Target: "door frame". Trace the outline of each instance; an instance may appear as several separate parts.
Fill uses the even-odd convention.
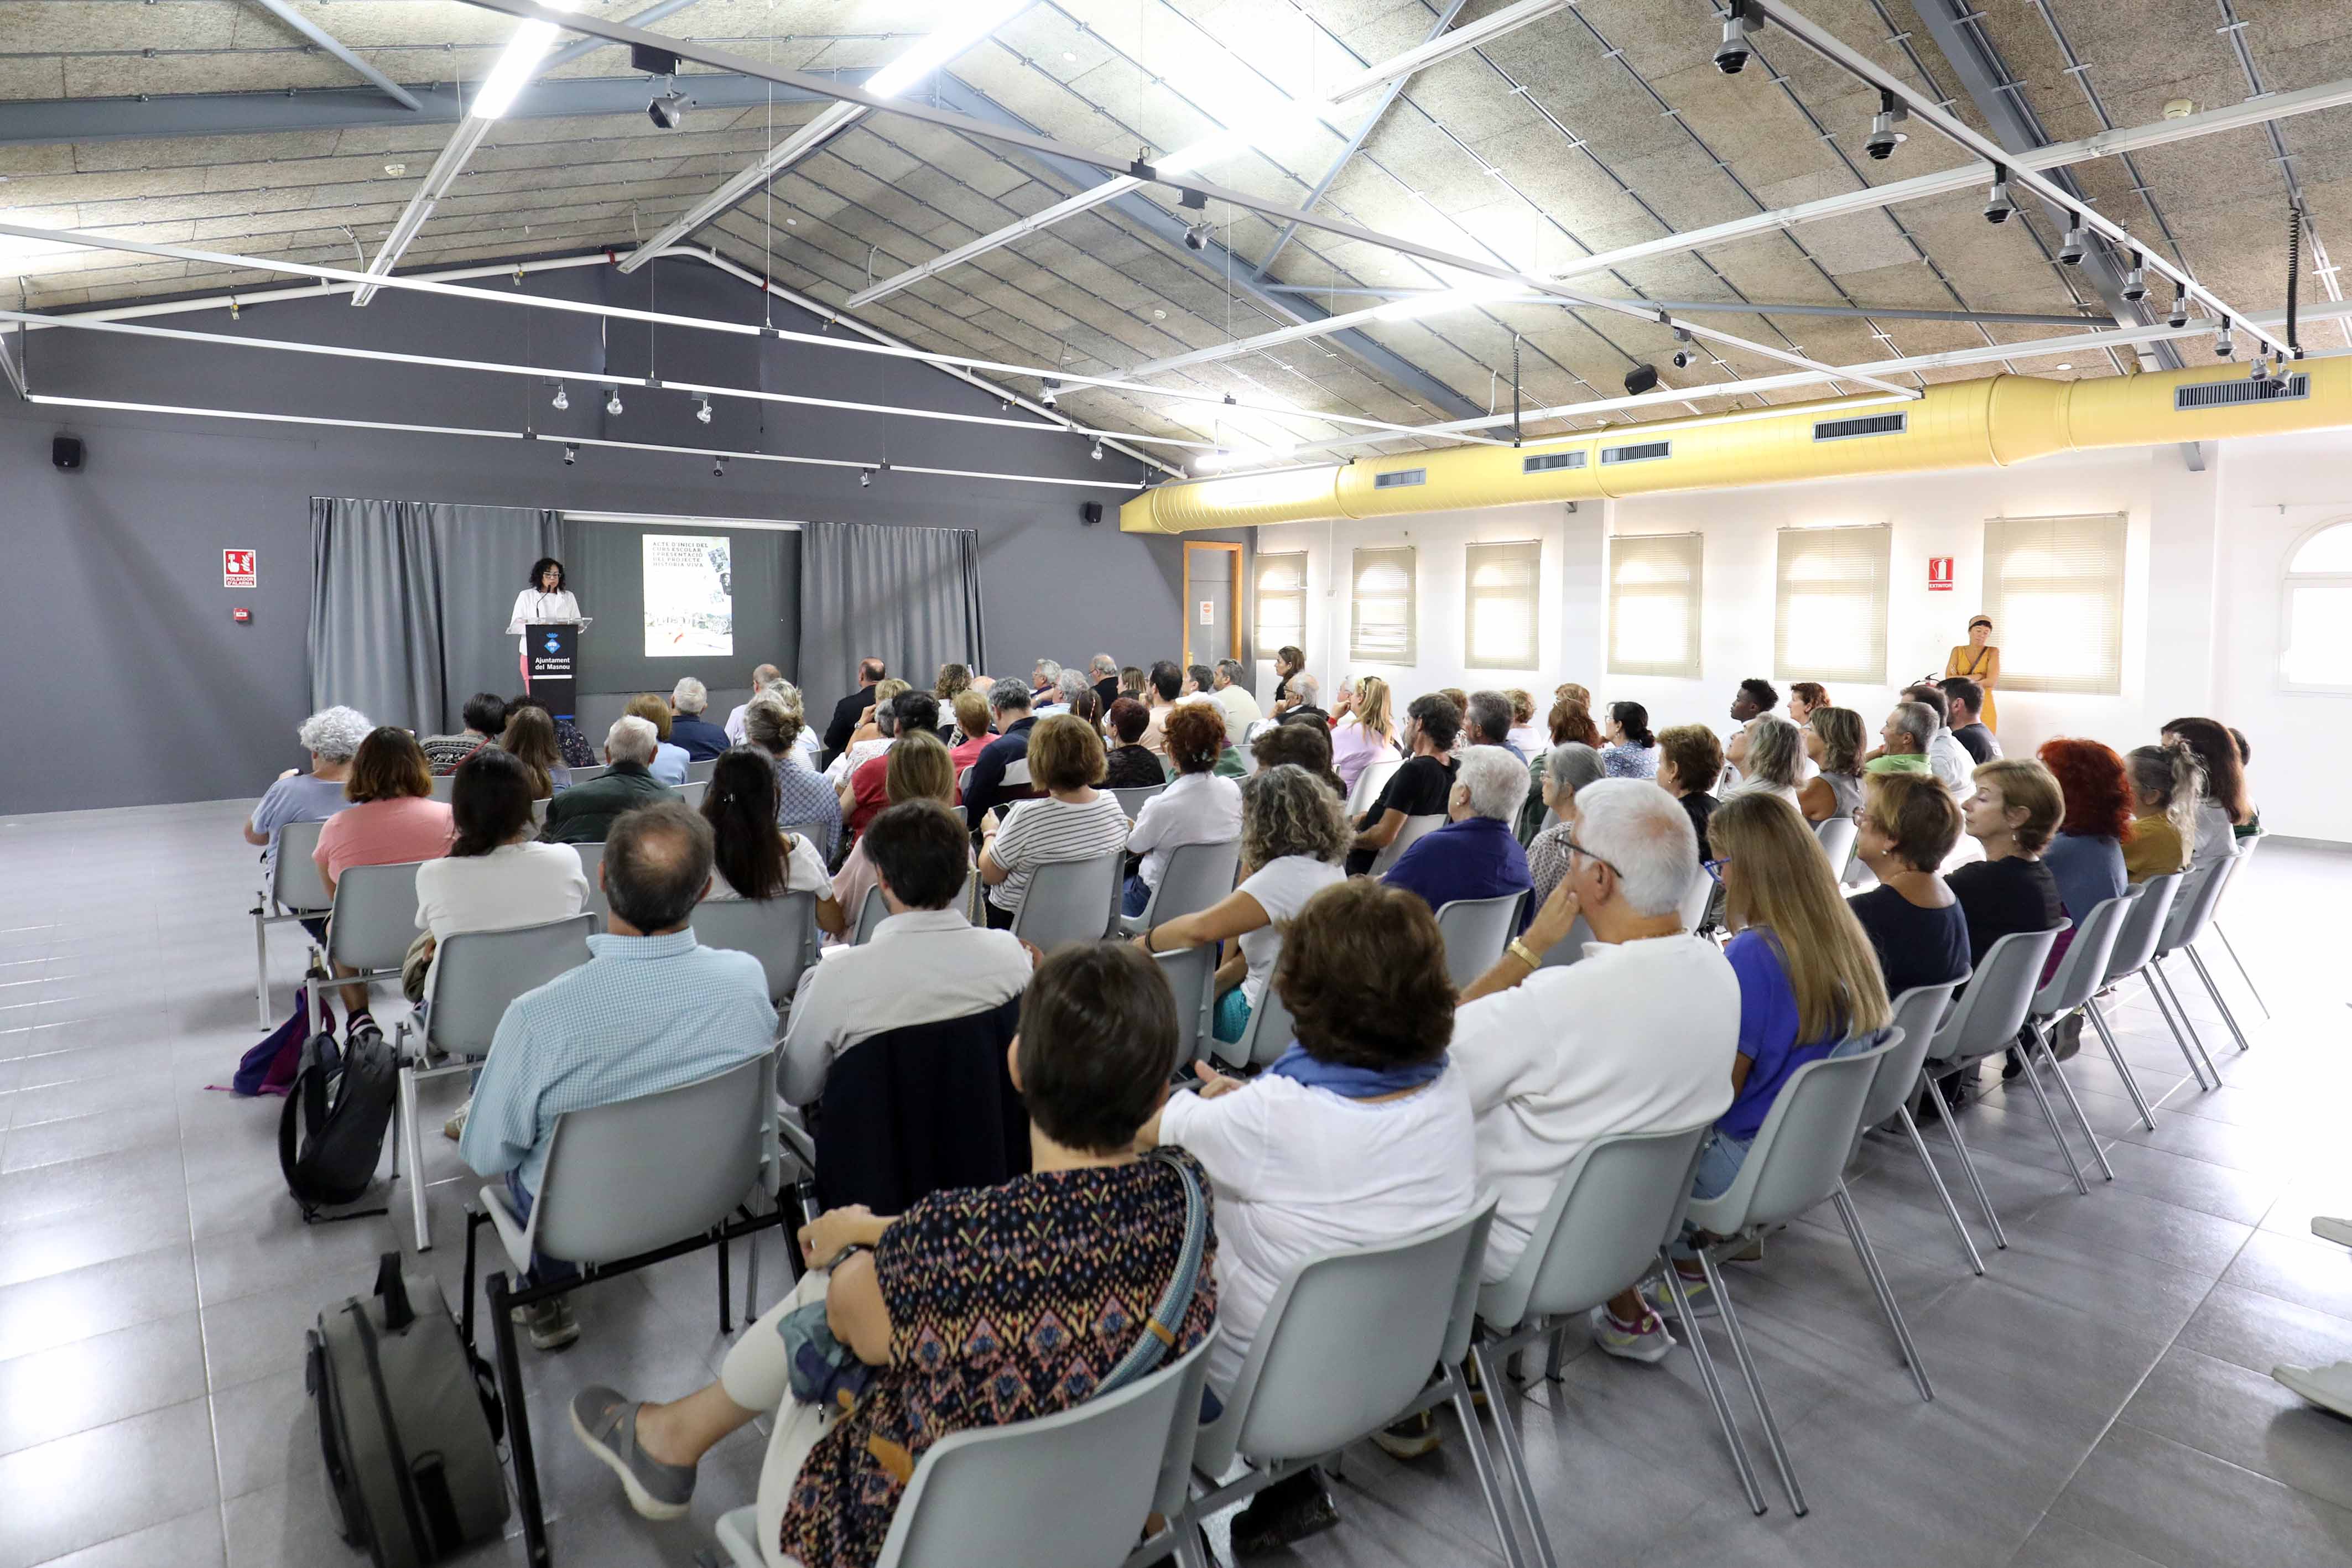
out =
[[[1181,655],[1184,665],[1199,662],[1215,664],[1215,659],[1196,661],[1193,655],[1196,602],[1192,564],[1194,551],[1217,551],[1229,553],[1231,559],[1232,613],[1230,619],[1230,649],[1217,657],[1242,658],[1242,624],[1245,616],[1247,597],[1244,579],[1244,546],[1238,542],[1187,540],[1182,541],[1183,581]]]

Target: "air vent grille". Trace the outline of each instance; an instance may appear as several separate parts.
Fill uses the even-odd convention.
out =
[[[1907,415],[1905,412],[1818,422],[1813,425],[1813,441],[1823,442],[1902,433],[1907,429]]]
[[[1421,486],[1426,482],[1426,468],[1415,468],[1378,474],[1374,479],[1375,490]]]
[[[2277,401],[2306,399],[2310,389],[2308,373],[2295,373],[2282,386],[2273,382],[2241,379],[2179,386],[2175,390],[2176,413]]]
[[[1611,465],[1664,459],[1671,456],[1672,442],[1663,440],[1601,449],[1601,457],[1603,465]]]
[[[1523,474],[1532,474],[1568,469],[1580,469],[1587,465],[1587,453],[1581,448],[1570,451],[1528,455],[1523,459]]]

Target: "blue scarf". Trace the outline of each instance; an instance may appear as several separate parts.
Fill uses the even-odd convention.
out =
[[[1384,1070],[1327,1062],[1313,1057],[1295,1040],[1278,1060],[1265,1070],[1268,1075],[1280,1076],[1354,1100],[1375,1099],[1423,1087],[1437,1079],[1445,1069],[1448,1060],[1444,1053],[1427,1062]]]

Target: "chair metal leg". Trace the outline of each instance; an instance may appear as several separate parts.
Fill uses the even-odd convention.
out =
[[[2210,928],[2221,941],[2233,964],[2238,969],[2248,990],[2257,1002],[2267,1020],[2273,1016],[2258,988],[2252,980],[2250,973],[2235,951],[2233,945],[2218,921],[2213,921]]]
[[[270,1028],[268,1002],[268,953],[266,938],[267,924],[263,911],[267,908],[267,900],[253,915],[257,960],[257,1028],[266,1034]]]
[[[1522,1568],[1524,1557],[1515,1531],[1494,1457],[1488,1448],[1465,1375],[1459,1367],[1448,1368],[1444,1375],[1450,1387],[1450,1402],[1462,1427],[1471,1459],[1507,1564],[1512,1568]],[[1489,1378],[1486,1383],[1490,1407],[1504,1436],[1507,1455],[1517,1447],[1517,1435],[1507,1414],[1503,1389]],[[1521,1492],[1543,1554],[1544,1568],[1557,1568],[1530,1496]],[[1524,1456],[1515,1460],[1519,1470],[1524,1471]]]
[[[759,1314],[757,1305],[760,1266],[760,1237],[755,1236],[749,1240],[743,1315],[747,1326],[756,1322]]]
[[[2037,1026],[2035,1032],[2041,1053],[2051,1075],[2081,1126],[2105,1179],[2112,1183],[2116,1175],[2105,1154],[2097,1134],[2089,1123],[2084,1110],[2060,1066],[2047,1032]]]
[[[400,1140],[406,1153],[416,1247],[420,1253],[431,1249],[426,1186],[424,1172],[423,1147],[419,1126],[417,1089],[414,1065],[404,1061],[398,1072],[398,1116],[401,1122]]]
[[[2038,1069],[2029,1051],[2026,1061],[2026,1071],[2020,1076],[2029,1087],[2066,1164],[2074,1184],[2082,1195],[2088,1196],[2089,1188],[2078,1164],[2066,1141],[2049,1098],[2041,1082]],[[2036,1027],[2032,1031],[2038,1045],[2041,1038]]]
[[[489,1276],[486,1288],[495,1346],[498,1375],[529,1563],[535,1568],[548,1568],[551,1560],[530,1437],[526,1393],[520,1373],[519,1353],[509,1302],[509,1277],[503,1270]]]
[[[1545,1380],[1555,1385],[1561,1383],[1566,1358],[1567,1326],[1564,1322],[1554,1328],[1549,1335],[1545,1374]]]
[[[1969,1236],[1948,1188],[1935,1166],[1907,1104],[1897,1106],[1897,1113],[1906,1132],[1943,1206],[1948,1220],[1974,1274],[1980,1277],[1986,1272],[1982,1260]]]
[[[2125,1084],[2144,1125],[2151,1132],[2156,1126],[2151,1109],[2137,1080],[2136,1074],[2122,1052],[2095,998],[2087,1003],[2084,1009]]]
[[[2159,1011],[2189,1068],[2200,1092],[2219,1085],[2208,1083],[2203,1067],[2182,1028],[2185,1019],[2176,1019],[2158,979],[2158,971],[2153,959],[2139,973],[2148,988]]]
[[[2195,1049],[2203,1066],[2205,1078],[2210,1078],[2211,1088],[2221,1088],[2222,1081],[2219,1071],[2202,1040],[2201,1031],[2198,1030],[2181,1001],[2168,973],[2162,969],[2160,958],[2151,959],[2150,967]]]
[[[1940,1119],[1961,1158],[1964,1173],[1985,1217],[1998,1249],[2007,1249],[2006,1238],[1959,1129],[1954,1109],[1947,1105],[1943,1110]],[[1922,1076],[1931,1093],[1937,1092],[1932,1079]]]
[[[2221,1014],[2241,1053],[2250,1050],[2250,1045],[2200,956],[2193,946],[2185,946],[2182,950]]]
[[[1711,1356],[1690,1308],[1670,1252],[1662,1245],[1659,1252],[1666,1284],[1679,1321],[1685,1324],[1687,1341],[1700,1372],[1702,1383],[1719,1422],[1740,1483],[1753,1515],[1762,1516],[1768,1509],[1744,1442],[1739,1434]]]
[[[1932,1402],[1935,1397],[1922,1362],[1891,1289],[1861,1224],[1857,1211],[1843,1182],[1832,1198],[1853,1246],[1898,1342],[1900,1352],[1924,1402]]]
[[[731,1250],[730,1243],[722,1237],[717,1245],[719,1324],[721,1335],[732,1333],[730,1258]]]
[[[1488,1408],[1495,1419],[1503,1464],[1516,1493],[1520,1510],[1528,1521],[1540,1568],[1559,1568],[1559,1561],[1543,1521],[1522,1445],[1493,1360],[1483,1345],[1472,1345],[1471,1359],[1488,1395]],[[1456,1410],[1466,1427],[1472,1427],[1475,1412],[1465,1396],[1456,1402]],[[1507,1557],[1517,1558],[1516,1551],[1507,1551]]]
[[[1708,1285],[1716,1301],[1743,1376],[1757,1408],[1770,1453],[1795,1514],[1801,1518],[1809,1511],[1756,1367],[1719,1270],[1706,1249],[1703,1247],[1696,1249]]]

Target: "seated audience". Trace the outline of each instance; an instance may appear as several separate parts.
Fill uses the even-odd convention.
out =
[[[1181,669],[1171,661],[1162,660],[1153,663],[1148,677],[1146,697],[1150,717],[1146,730],[1139,743],[1156,754],[1164,755],[1164,726],[1166,718],[1181,695],[1184,677]]]
[[[1554,692],[1555,703],[1561,701],[1572,701],[1583,706],[1589,711],[1592,706],[1591,695],[1588,688],[1579,683],[1564,682],[1556,686]],[[1598,740],[1586,743],[1598,746]]]
[[[350,804],[344,789],[353,758],[372,729],[367,718],[354,709],[338,706],[318,711],[298,727],[298,739],[310,758],[310,772],[290,769],[279,775],[254,808],[244,826],[243,836],[248,844],[263,848],[263,885],[266,890],[273,880],[279,833],[289,823],[326,821]]]
[[[951,756],[943,744],[932,745],[936,737],[910,734],[885,758],[885,809],[913,800],[930,800],[953,809],[958,802]],[[875,869],[860,834],[833,878],[833,895],[848,925],[841,937],[828,939],[828,946],[848,942],[862,914],[868,891],[875,885]],[[971,851],[968,833],[965,840],[966,873],[971,869]]]
[[[667,739],[685,750],[690,762],[713,760],[733,744],[724,727],[709,723],[705,716],[709,701],[707,686],[698,679],[687,675],[675,685],[668,705],[673,716]]]
[[[1227,735],[1235,738],[1244,734],[1247,725],[1264,717],[1261,707],[1248,687],[1243,685],[1245,670],[1242,663],[1235,659],[1228,658],[1218,662],[1213,670],[1210,695],[1223,713]]]
[[[352,867],[430,861],[447,852],[453,826],[450,807],[431,797],[431,775],[417,740],[405,729],[382,726],[369,732],[357,747],[343,784],[348,807],[326,819],[312,857],[331,897],[343,873]],[[367,986],[356,985],[341,989],[353,1032],[369,1015]],[[341,976],[355,972],[349,966],[336,964],[333,970]]]
[[[1120,667],[1117,660],[1108,653],[1095,654],[1089,662],[1088,674],[1100,711],[1106,714],[1120,695]]]
[[[2201,866],[2212,860],[2232,858],[2237,852],[2235,828],[2254,821],[2246,789],[2242,759],[2228,727],[2209,717],[2184,717],[2167,722],[2160,734],[2164,745],[2183,747],[2196,758],[2203,775],[2203,788],[2198,808],[2191,865]]]
[[[550,800],[556,791],[571,787],[572,774],[558,739],[552,718],[545,709],[532,702],[512,705],[499,746],[523,764],[529,775],[534,800]]]
[[[1750,793],[1769,793],[1794,807],[1798,804],[1799,760],[1804,754],[1804,746],[1798,727],[1774,713],[1765,712],[1752,720],[1740,738],[1746,742],[1740,780],[1725,792],[1724,801]]]
[[[982,751],[995,738],[986,690],[972,685],[959,693],[952,703],[953,727],[950,734],[940,737],[948,742],[959,779],[963,769],[974,766]]]
[[[1099,714],[1086,711],[1093,696],[1092,686],[1082,672],[1073,669],[1065,669],[1057,680],[1055,704],[1064,712],[1075,713],[1094,722],[1099,723]]]
[[[823,752],[820,766],[826,768],[851,743],[855,731],[878,699],[873,690],[887,678],[887,665],[882,659],[869,656],[858,661],[857,688],[838,700],[823,734]],[[747,736],[749,718],[746,715]]]
[[[1468,695],[1460,688],[1448,687],[1441,688],[1439,693],[1454,704],[1457,712],[1466,716],[1468,707]]]
[[[1162,758],[1139,743],[1151,719],[1149,712],[1139,701],[1123,697],[1111,704],[1106,720],[1107,738],[1118,742],[1107,751],[1105,788],[1117,789],[1150,788],[1169,782]]]
[[[1866,742],[1862,717],[1856,711],[1825,705],[1813,706],[1800,736],[1807,756],[1815,766],[1816,773],[1801,786],[1795,802],[1807,821],[1813,823],[1853,818],[1861,806],[1864,774],[1863,754]]]
[[[1095,727],[1066,713],[1038,722],[1027,738],[1026,756],[1033,787],[1045,792],[1042,798],[1019,801],[1000,816],[992,814],[983,823],[980,874],[986,886],[986,915],[992,928],[1010,928],[1036,871],[1045,864],[1093,858],[1125,847],[1131,825],[1116,798],[1095,788],[1105,772],[1104,748]]]
[[[932,695],[942,716],[950,713],[956,697],[972,685],[972,672],[969,666],[960,662],[944,662],[938,666]]]
[[[1870,939],[1890,998],[1918,987],[1964,979],[1970,973],[1970,949],[1965,915],[1939,870],[1962,831],[1961,811],[1948,791],[1924,773],[1870,774],[1857,819],[1857,854],[1877,879],[1878,885],[1852,898],[1847,904]]]
[[[1556,700],[1547,717],[1551,747],[1573,743],[1589,747],[1598,754],[1604,742],[1582,701],[1563,696]],[[1534,750],[1529,758],[1530,774],[1528,796],[1520,809],[1516,831],[1523,844],[1529,843],[1542,828],[1547,806],[1544,792],[1544,776],[1547,766],[1548,748]]]
[[[509,700],[508,708],[509,728],[518,711],[524,708],[533,708],[547,715],[557,749],[559,761],[566,768],[585,768],[598,766],[601,760],[596,748],[571,718],[556,718],[540,698],[527,693]]]
[[[1963,803],[1965,831],[1982,845],[1985,858],[1955,870],[1948,879],[1967,920],[1971,967],[1980,967],[1989,949],[1999,938],[2018,932],[2038,932],[2057,926],[2066,916],[2055,880],[2042,856],[2063,816],[2064,801],[2056,779],[2040,760],[2002,760],[1977,767],[1975,792]]]
[[[622,813],[650,803],[675,799],[675,791],[653,777],[649,768],[657,746],[654,726],[643,717],[626,714],[611,726],[605,746],[606,772],[561,792],[550,802],[543,836],[555,842],[589,843],[604,841],[614,821]]]
[[[838,789],[854,768],[887,750],[889,737],[881,726],[882,712],[899,696],[912,691],[911,683],[894,677],[877,683],[869,691],[873,705],[862,713],[846,746],[835,755],[824,769],[827,779]]]
[[[816,925],[828,936],[838,938],[848,933],[848,917],[835,894],[825,863],[810,835],[783,832],[777,826],[774,770],[767,753],[749,745],[721,754],[698,810],[712,833],[711,885],[703,902],[764,901],[793,893],[814,894]]]
[[[1552,747],[1545,756],[1540,772],[1542,802],[1552,824],[1540,830],[1526,848],[1526,858],[1531,881],[1530,907],[1539,908],[1568,871],[1573,836],[1573,801],[1578,791],[1606,776],[1601,755],[1589,746],[1569,743]]]
[[[1350,711],[1329,730],[1332,768],[1346,791],[1351,793],[1363,771],[1374,762],[1398,757],[1390,685],[1379,676],[1361,676],[1356,681],[1356,694]]]
[[[1472,694],[1465,714],[1463,744],[1469,747],[1492,746],[1507,751],[1525,767],[1528,759],[1510,742],[1511,711],[1508,698],[1500,691],[1482,691]]]
[[[1265,768],[1243,781],[1239,876],[1234,892],[1205,910],[1167,920],[1145,931],[1137,940],[1146,952],[1175,951],[1206,943],[1233,943],[1215,974],[1213,1036],[1230,1044],[1241,1040],[1273,974],[1284,940],[1283,928],[1317,893],[1344,879],[1339,862],[1348,839],[1343,810],[1334,797],[1304,770],[1290,764]]]
[[[1274,660],[1275,672],[1277,677],[1269,716],[1279,717],[1295,699],[1290,690],[1290,679],[1305,669],[1306,656],[1303,650],[1294,645],[1285,645],[1276,651]]]
[[[1122,666],[1118,673],[1118,695],[1144,702],[1147,691],[1147,679],[1144,670],[1135,666]]]
[[[689,757],[684,747],[671,743],[669,735],[673,721],[667,703],[657,695],[641,694],[625,704],[624,713],[646,719],[656,729],[656,752],[647,768],[657,780],[675,789],[685,785]]]
[[[859,1568],[879,1558],[908,1479],[929,1446],[956,1433],[1051,1415],[1080,1402],[1136,1343],[1139,1318],[1156,1306],[1177,1267],[1188,1215],[1181,1160],[1207,1191],[1210,1185],[1188,1153],[1139,1159],[1139,1134],[1163,1103],[1178,1023],[1167,987],[1149,961],[1114,944],[1073,947],[1044,961],[1026,987],[1011,1069],[1030,1116],[1031,1171],[994,1186],[936,1191],[893,1218],[853,1207],[824,1213],[802,1232],[812,1271],[728,1351],[717,1382],[670,1404],[636,1403],[610,1387],[587,1387],[572,1401],[574,1433],[623,1482],[632,1507],[650,1519],[683,1518],[692,1498],[698,1460],[722,1439],[763,1415],[775,1416],[757,1494],[757,1535],[767,1562]],[[783,1315],[821,1301],[835,1333],[874,1376],[847,1414],[793,1399]],[[1224,1261],[1213,1242],[1166,1355],[1188,1354],[1219,1320]],[[891,944],[902,954],[940,946],[948,933],[913,925]]]
[[[1279,721],[1286,724],[1312,723],[1328,729],[1332,716],[1318,705],[1320,686],[1316,677],[1302,671],[1289,679],[1290,704],[1279,713]]]
[[[420,742],[435,777],[452,775],[466,758],[492,741],[503,731],[507,711],[506,700],[495,694],[477,693],[467,700],[462,711],[463,730],[457,735],[429,737]]]
[[[810,767],[798,744],[805,728],[800,692],[789,684],[781,682],[754,698],[745,723],[750,744],[767,754],[776,780],[778,826],[802,828],[816,840],[821,855],[830,863],[841,830],[838,798],[823,775]]]
[[[592,958],[509,1005],[480,1071],[460,1142],[460,1155],[477,1174],[501,1178],[517,1212],[527,1220],[539,1194],[557,1116],[688,1084],[772,1050],[777,1020],[756,956],[699,946],[688,922],[709,882],[712,852],[709,825],[673,797],[620,815],[606,840],[600,874],[609,907],[608,932],[588,937]],[[555,1350],[579,1337],[564,1297],[517,1310],[538,1350]],[[561,1260],[534,1259],[533,1278],[569,1270]]]
[[[2001,745],[1990,728],[1982,722],[1981,712],[1985,697],[1984,687],[1970,678],[1956,676],[1947,678],[1938,683],[1948,703],[1948,722],[1954,738],[1977,763],[1998,759],[2003,755]]]
[[[1463,750],[1448,797],[1449,822],[1414,841],[1392,864],[1382,879],[1386,884],[1419,894],[1435,913],[1453,902],[1528,894],[1532,886],[1526,854],[1510,830],[1526,787],[1527,768],[1501,747],[1477,746]],[[1513,929],[1523,929],[1533,911],[1523,898]]]
[[[1214,706],[1214,674],[1212,666],[1202,664],[1184,665],[1184,678],[1179,701],[1192,703],[1205,703]]]
[[[1958,796],[1969,793],[1972,768],[1976,766],[1967,748],[1958,742],[1948,727],[1948,703],[1938,683],[1924,682],[1903,689],[1902,699],[1929,707],[1937,724],[1927,748],[1929,770]]]
[[[1177,773],[1160,793],[1144,801],[1126,842],[1129,852],[1142,857],[1136,872],[1126,879],[1121,909],[1128,915],[1142,915],[1174,850],[1187,844],[1229,842],[1240,837],[1242,821],[1242,792],[1233,780],[1216,777],[1213,771],[1224,741],[1223,718],[1213,704],[1192,706],[1169,716],[1165,733],[1166,751]]]
[[[453,934],[513,929],[567,918],[581,914],[592,892],[577,853],[567,845],[538,841],[529,772],[515,758],[488,744],[470,755],[456,770],[450,811],[455,830],[446,854],[418,866],[416,926],[427,934],[429,955]]]
[[[1880,731],[1882,746],[1866,758],[1863,767],[1865,773],[1907,772],[1932,773],[1926,751],[1937,728],[1935,711],[1922,703],[1899,702],[1890,712]]]
[[[2134,884],[2187,870],[2189,863],[2189,848],[2196,835],[2196,815],[2200,794],[2200,770],[2192,754],[2181,747],[2147,746],[2135,748],[2126,758],[2133,794],[2133,822],[2122,847],[2128,881]]]
[[[2261,826],[2259,810],[2251,797],[2251,781],[2249,778],[2247,784],[2247,817],[2234,825],[2234,834],[2241,841],[2251,837],[2259,837],[2263,831]],[[2250,742],[2242,731],[2235,727],[2225,727],[2237,747],[2242,769],[2250,768],[2252,758]]]
[[[1646,706],[1634,701],[1620,701],[1610,704],[1604,731],[1607,742],[1600,750],[1606,776],[1615,778],[1654,779],[1658,760],[1655,734],[1651,730]]]
[[[887,804],[886,774],[887,756],[900,745],[918,734],[936,737],[939,717],[936,699],[929,694],[910,690],[898,694],[877,710],[877,720],[881,728],[885,747],[855,765],[838,793],[846,831],[858,833]]]
[[[1301,767],[1320,780],[1344,803],[1347,795],[1339,777],[1331,765],[1330,732],[1312,723],[1274,725],[1264,729],[1251,744],[1251,753],[1260,768],[1287,764]],[[1223,756],[1238,758],[1237,754],[1229,750]],[[1248,771],[1236,768],[1234,778]],[[1225,771],[1222,756],[1219,771]]]
[[[1452,754],[1460,731],[1460,709],[1441,693],[1425,695],[1411,703],[1400,737],[1406,758],[1354,826],[1354,839],[1346,867],[1349,875],[1368,874],[1380,852],[1391,843],[1408,818],[1444,815],[1447,810],[1455,768]]]
[[[1573,742],[1592,747],[1597,752],[1607,744],[1606,738],[1593,721],[1588,703],[1580,697],[1562,696],[1557,699],[1548,716],[1551,744],[1558,745]]]
[[[1826,688],[1818,682],[1801,681],[1792,683],[1786,710],[1789,720],[1801,728],[1807,725],[1814,711],[1832,705]]]
[[[748,737],[746,727],[750,698],[733,709],[723,727],[730,744],[735,745],[746,744]],[[783,678],[782,671],[772,664],[763,663],[755,666],[751,678],[751,694],[752,698]]]
[[[1743,768],[1748,734],[1758,717],[1771,714],[1780,703],[1779,692],[1769,682],[1756,676],[1739,682],[1729,707],[1729,716],[1738,727],[1727,737],[1726,745],[1727,760],[1733,766]]]
[[[2131,795],[2122,758],[2097,741],[2061,737],[2042,743],[2036,755],[2060,784],[2063,818],[2042,857],[2058,889],[2062,907],[2077,930],[2098,904],[2121,896],[2128,886],[2121,845],[2131,828]],[[2053,966],[2070,946],[2074,932],[2062,933],[2052,956]]]
[[[1041,658],[1034,663],[1030,682],[1033,709],[1040,718],[1054,716],[1045,710],[1055,708],[1059,705],[1058,689],[1063,669],[1057,661],[1048,658]]]
[[[1526,759],[1530,759],[1544,749],[1543,733],[1535,723],[1535,705],[1532,694],[1522,688],[1508,688],[1502,694],[1510,704],[1512,720],[1508,742]]]
[[[1713,731],[1703,725],[1673,727],[1658,735],[1660,758],[1655,783],[1679,801],[1693,829],[1702,860],[1711,857],[1706,824],[1719,801],[1711,790],[1724,770],[1722,743]]]
[[[1454,999],[1435,922],[1419,902],[1367,882],[1344,882],[1315,895],[1291,922],[1274,981],[1293,1019],[1297,1042],[1260,1076],[1245,1082],[1221,1076],[1202,1061],[1200,1092],[1175,1093],[1142,1130],[1141,1144],[1181,1145],[1205,1166],[1217,1191],[1219,1335],[1210,1353],[1208,1385],[1220,1398],[1227,1397],[1283,1280],[1303,1261],[1334,1249],[1385,1244],[1468,1212],[1478,1197],[1473,1120],[1463,1073],[1448,1070]],[[1338,1518],[1319,1470],[1309,1466],[1262,1490],[1232,1521],[1232,1547],[1237,1557],[1264,1552],[1328,1528]],[[1322,810],[1321,791],[1306,784],[1301,798]]]
[[[1708,823],[1733,936],[1724,951],[1739,988],[1738,1042],[1730,1071],[1732,1099],[1703,1148],[1692,1186],[1695,1197],[1716,1197],[1729,1189],[1782,1087],[1798,1069],[1830,1055],[1850,1036],[1875,1034],[1889,1023],[1889,1003],[1872,946],[1849,909],[1814,836],[1794,807],[1761,789],[1727,795]],[[1661,1281],[1615,1298],[1592,1318],[1595,1342],[1610,1354],[1654,1364],[1671,1343],[1659,1313],[1672,1300]],[[1675,1264],[1695,1312],[1709,1293],[1695,1257]],[[1788,721],[1769,714],[1772,722],[1793,735]]]
[[[962,797],[969,829],[977,833],[988,813],[1001,804],[1028,799],[1042,787],[1032,766],[1028,786],[1004,784],[1004,775],[1011,763],[1026,760],[1037,719],[1032,714],[1030,693],[1024,683],[1008,676],[994,683],[989,693],[990,709],[997,735],[978,755],[971,766],[971,777]]]

